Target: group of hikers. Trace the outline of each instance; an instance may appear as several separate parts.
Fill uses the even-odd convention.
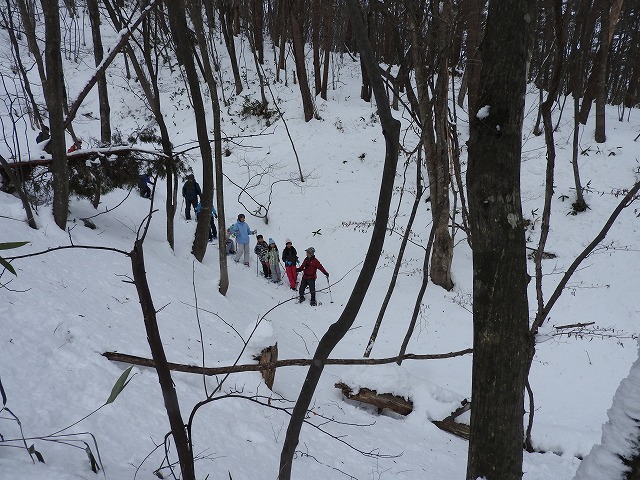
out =
[[[329,274],[315,255],[315,249],[311,247],[305,249],[305,257],[301,264],[298,258],[296,249],[288,237],[285,241],[285,246],[281,255],[274,240],[270,237],[267,242],[262,235],[256,235],[257,243],[253,250],[262,267],[262,273],[264,278],[278,284],[283,284],[283,277],[280,265],[283,265],[291,290],[298,291],[298,302],[305,302],[305,293],[308,286],[310,293],[310,305],[317,306],[315,285],[318,269],[328,278]],[[239,214],[236,222],[226,230],[225,241],[225,248],[227,255],[234,255],[234,261],[238,264],[242,259],[245,266],[250,266],[250,236],[258,234],[256,230],[252,230],[246,222],[245,214]],[[182,194],[185,205],[185,220],[191,220],[191,209],[195,210],[196,219],[201,210],[201,199],[202,191],[193,174],[188,174],[182,188]],[[141,197],[150,198],[151,192],[149,185],[153,185],[151,178],[151,173],[147,171],[139,176],[138,186]],[[212,206],[212,212],[209,231],[209,243],[217,239],[217,231],[215,219],[218,219],[216,210]],[[302,278],[298,284],[297,276],[298,272],[302,272]]]
[[[308,286],[310,293],[310,305],[316,306],[316,286],[317,270],[321,271],[328,280],[329,274],[315,255],[314,247],[305,248],[306,258],[300,263],[297,252],[290,239],[285,238],[285,246],[281,255],[275,241],[271,237],[266,242],[263,235],[256,236],[257,242],[254,251],[261,265],[264,278],[278,284],[282,284],[282,272],[279,265],[283,265],[291,290],[298,291],[298,299],[300,303],[305,301],[305,292]],[[238,264],[242,258],[245,266],[250,266],[249,254],[250,235],[256,235],[257,230],[252,230],[246,222],[245,214],[239,214],[236,222],[227,231],[236,238],[237,247],[234,261]],[[298,272],[302,272],[302,277],[299,285],[297,279]]]

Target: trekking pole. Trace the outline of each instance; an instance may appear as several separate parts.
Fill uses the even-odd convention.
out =
[[[184,218],[185,218],[184,215],[184,197],[182,197],[181,210],[180,209],[181,214],[180,216]]]
[[[326,277],[328,284],[328,288],[330,296],[330,303],[333,303],[331,291],[330,286],[329,280],[328,276]]]
[[[259,261],[259,257],[256,253],[256,276],[259,277],[259,273],[258,264],[261,262]]]

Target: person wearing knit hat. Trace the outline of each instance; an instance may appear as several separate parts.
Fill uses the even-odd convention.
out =
[[[277,283],[282,283],[281,271],[279,264],[279,253],[278,248],[273,239],[271,237],[268,241],[269,249],[267,256],[268,261],[271,271],[272,278],[272,282]]]
[[[304,297],[306,287],[308,286],[310,291],[311,296],[310,305],[315,306],[316,305],[315,290],[315,283],[317,276],[316,271],[319,270],[328,278],[329,274],[315,256],[315,247],[309,247],[305,249],[306,257],[300,266],[296,270],[297,272],[301,271],[303,272],[302,279],[300,283],[299,294],[299,302],[303,302],[305,299],[305,295]]]
[[[287,275],[289,282],[291,290],[296,290],[297,284],[297,276],[296,267],[299,262],[296,249],[293,247],[292,242],[290,238],[286,238],[285,243],[286,245],[282,253],[282,260],[285,266],[285,271]]]

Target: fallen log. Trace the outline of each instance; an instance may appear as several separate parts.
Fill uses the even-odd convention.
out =
[[[355,394],[349,386],[340,382],[335,384],[335,387],[340,389],[345,397],[350,400],[353,400],[376,406],[380,414],[384,408],[405,416],[409,414],[413,411],[413,402],[400,396],[389,393],[378,393],[374,390],[366,388],[360,388]]]
[[[413,411],[413,402],[409,399],[396,395],[388,393],[377,393],[377,391],[366,388],[360,388],[357,393],[353,393],[352,388],[341,382],[335,384],[335,387],[340,389],[343,395],[348,399],[368,404],[377,408],[380,414],[385,408],[405,416]],[[469,440],[470,430],[469,425],[456,422],[456,418],[471,408],[471,403],[464,399],[461,406],[444,419],[432,421],[432,423],[442,430],[464,439]]]
[[[253,364],[248,364],[218,367],[206,367],[172,363],[168,364],[170,370],[191,373],[201,374],[209,376],[222,374],[252,371],[259,371],[287,366],[309,366],[315,360],[311,359],[291,359],[287,360],[278,360],[265,365]],[[377,359],[366,358],[352,359],[327,359],[324,365],[377,365],[394,363],[400,360],[431,360],[457,357],[472,353],[472,349],[467,349],[443,354],[409,354],[393,357]],[[106,352],[101,354],[110,360],[131,364],[155,368],[154,360],[141,357],[114,352]]]

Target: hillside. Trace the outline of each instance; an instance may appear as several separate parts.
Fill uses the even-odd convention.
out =
[[[239,114],[246,99],[260,98],[252,61],[245,64],[246,90],[223,111],[223,130],[230,155],[224,158],[227,225],[245,212],[248,224],[283,249],[285,238],[291,238],[300,255],[310,245],[331,276],[331,291],[320,275],[317,307],[296,303],[287,285],[269,284],[257,274],[254,256],[249,267],[229,262],[230,287],[227,296],[219,295],[217,254],[211,244],[201,265],[190,254],[195,223],[176,215],[176,249],[172,252],[165,239],[164,184],[156,184],[155,209],[144,245],[146,270],[169,362],[212,367],[251,362],[260,349],[277,342],[281,359],[310,358],[323,332],[338,318],[354,284],[370,238],[384,155],[384,145],[374,106],[359,100],[360,65],[347,56],[334,59],[334,82],[327,101],[315,99],[319,118],[304,124],[297,85],[270,84],[288,126],[290,138],[281,120],[272,123]],[[152,478],[158,468],[165,479],[170,474],[163,460],[162,442],[169,428],[155,370],[134,366],[132,379],[116,400],[80,422],[76,422],[103,405],[126,365],[108,361],[101,353],[112,351],[149,358],[149,350],[128,256],[114,251],[75,248],[14,260],[17,277],[3,271],[0,310],[0,375],[10,411],[21,420],[20,426],[3,411],[0,432],[6,441],[0,447],[1,478],[62,480],[93,477],[83,441],[99,456],[107,479]],[[525,454],[525,480],[571,480],[580,460],[598,441],[614,391],[636,357],[638,307],[635,301],[638,225],[636,206],[624,211],[600,248],[579,268],[552,313],[540,337],[531,377],[535,400],[534,446],[545,454]],[[327,366],[298,446],[293,477],[305,480],[343,478],[372,479],[465,478],[467,443],[433,426],[470,397],[471,357],[361,367]],[[257,371],[209,378],[183,372],[172,375],[184,418],[222,382],[219,398],[198,410],[192,421],[197,478],[275,479],[289,411],[299,392],[307,369],[288,366],[277,371],[273,392],[267,389]],[[582,132],[580,165],[589,211],[572,216],[571,120],[565,111],[556,136],[558,157],[551,230],[547,247],[556,257],[545,262],[545,296],[550,294],[568,266],[598,232],[621,198],[616,193],[639,180],[636,134],[640,112],[635,111],[621,123],[609,107],[607,144],[594,144],[590,122]],[[149,212],[149,200],[119,189],[104,196],[96,212],[87,200],[72,199],[67,233],[55,226],[49,205],[38,207],[37,231],[27,227],[19,199],[0,192],[0,242],[29,241],[29,245],[2,255],[35,253],[66,245],[107,247],[127,252],[132,249],[138,227]],[[429,284],[409,353],[444,353],[472,347],[471,286],[471,253],[461,230],[456,231],[453,290],[448,292]],[[369,293],[352,329],[331,357],[361,358],[386,290],[416,188],[412,165],[397,171],[392,224]],[[394,294],[371,357],[378,358],[397,355],[419,290],[431,215],[425,202],[419,210]],[[536,246],[544,194],[545,154],[543,138],[532,135],[538,93],[532,90],[528,100],[522,173],[524,212],[531,221],[527,245]],[[123,136],[151,125],[135,84],[124,77],[122,62],[109,69],[114,125]],[[162,86],[173,142],[179,151],[194,146],[196,137],[191,108],[179,74],[165,69]],[[412,398],[415,410],[405,418],[345,401],[333,384],[340,381]],[[99,137],[96,95],[82,107],[74,129],[91,146]],[[78,92],[91,73],[91,58],[87,55],[68,65],[69,91]],[[595,322],[602,335],[559,335],[554,326]],[[237,185],[252,185],[250,195],[270,205],[268,223],[254,216],[256,206]],[[408,150],[417,141],[405,111],[396,112]],[[21,431],[47,463],[33,463],[19,441]],[[33,158],[35,131],[28,130],[14,137]],[[465,112],[458,110],[461,146],[467,139]],[[202,177],[196,149],[189,153],[196,180]],[[298,181],[293,141],[306,181]],[[532,316],[536,306],[533,281],[529,293]],[[97,229],[86,228],[80,219],[90,216]]]

